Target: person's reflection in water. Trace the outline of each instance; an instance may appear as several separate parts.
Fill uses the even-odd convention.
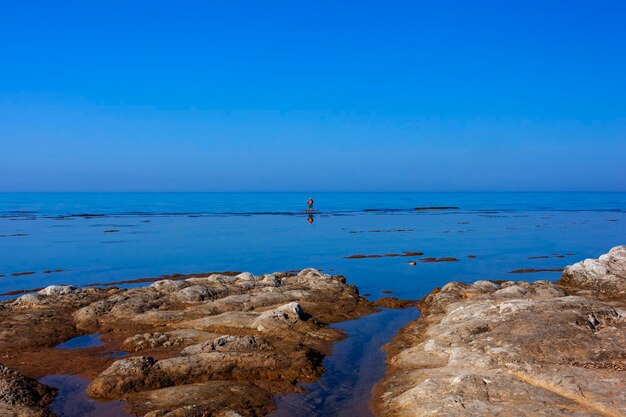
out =
[[[314,218],[313,214],[309,214],[307,220],[307,221],[309,224],[313,224],[314,222]]]

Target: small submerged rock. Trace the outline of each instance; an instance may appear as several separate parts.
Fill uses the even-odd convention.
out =
[[[64,272],[64,270],[60,269],[55,269],[53,270],[46,270],[42,271],[43,274],[47,274],[58,273]]]
[[[18,277],[18,276],[31,275],[37,273],[33,271],[26,271],[24,272],[20,272],[12,273],[11,276]]]
[[[460,209],[460,207],[454,206],[429,206],[425,207],[415,207],[414,210],[418,211],[422,211],[441,210],[456,210]]]
[[[562,272],[564,268],[545,268],[541,269],[531,268],[528,268],[524,269],[517,269],[510,271],[510,273],[517,274],[537,273],[544,272]]]
[[[356,254],[344,257],[344,259],[369,259],[375,258],[398,257],[404,257],[419,256],[423,255],[423,252],[410,251],[406,251],[402,253],[375,254]]]
[[[451,257],[442,257],[438,258],[432,257],[428,257],[426,258],[421,258],[420,261],[425,262],[433,263],[448,262],[457,262],[458,260],[457,258]]]
[[[392,296],[390,297],[384,297],[377,300],[373,303],[375,306],[380,307],[395,309],[402,309],[411,306],[416,306],[416,302],[411,300],[402,300]]]

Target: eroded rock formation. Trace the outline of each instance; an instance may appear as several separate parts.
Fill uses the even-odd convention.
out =
[[[68,286],[52,286],[33,294],[27,294],[14,301],[0,303],[0,348],[4,363],[30,376],[39,377],[48,374],[73,374],[93,379],[87,393],[99,399],[121,399],[127,402],[130,413],[152,417],[177,416],[264,415],[273,408],[273,396],[299,390],[298,383],[315,381],[323,371],[321,364],[332,343],[342,338],[342,332],[325,324],[355,318],[376,311],[372,304],[359,296],[356,287],[346,284],[343,277],[326,275],[311,268],[295,274],[280,273],[257,276],[251,274],[198,276],[178,281],[162,280],[145,287],[129,289],[84,289]],[[71,350],[59,349],[54,346],[75,336],[100,333],[105,346]],[[111,358],[108,352],[127,352],[128,356],[118,360]]]
[[[451,283],[429,294],[421,303],[422,317],[405,327],[387,347],[389,369],[386,377],[377,387],[372,403],[378,416],[626,416],[626,298],[626,246],[620,246],[596,260],[586,260],[566,268],[561,279],[555,285],[543,280],[531,283],[478,281],[472,284]]]
[[[32,378],[26,377],[20,373],[12,369],[6,367],[0,364],[0,416],[7,417],[51,417],[52,415],[48,410],[49,405],[53,399],[56,393],[56,389],[40,384]]]
[[[558,283],[562,285],[589,291],[589,295],[609,299],[622,299],[626,298],[626,246],[619,246],[612,249],[608,253],[601,256],[597,259],[588,259],[570,266],[565,269],[561,278]]]

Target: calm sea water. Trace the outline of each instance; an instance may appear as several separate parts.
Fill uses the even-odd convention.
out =
[[[63,194],[12,193],[0,195],[0,265],[0,293],[55,284],[83,284],[159,276],[163,274],[234,270],[262,273],[314,267],[344,276],[372,298],[379,298],[385,289],[399,297],[416,298],[451,280],[470,281],[481,279],[557,279],[559,273],[511,274],[511,270],[527,268],[544,269],[559,268],[587,257],[595,257],[616,245],[626,243],[626,193],[315,193],[316,212],[311,225],[304,211],[309,194],[300,193],[193,193],[189,194],[77,193]],[[448,263],[424,263],[417,257],[406,258],[346,259],[348,255],[398,253],[405,251],[423,251],[425,257],[456,257],[460,261]],[[456,210],[415,211],[416,206],[457,206]],[[552,254],[573,254],[560,259]],[[408,260],[417,260],[417,266],[409,266]],[[541,259],[526,259],[533,256],[549,256]]]
[[[334,274],[343,274],[373,300],[389,290],[398,298],[418,298],[451,280],[470,281],[481,279],[558,279],[560,272],[510,273],[517,269],[558,269],[587,257],[596,257],[615,245],[626,244],[626,193],[314,193],[317,212],[311,216],[304,212],[309,194],[297,193],[127,194],[75,194],[0,194],[0,293],[57,284],[81,285],[159,276],[165,274],[233,270],[263,273],[315,267]],[[333,355],[326,358],[323,366],[329,371],[303,395],[288,395],[277,400],[276,416],[370,416],[367,406],[373,384],[384,375],[384,355],[379,346],[390,340],[400,327],[419,315],[415,309],[400,311],[387,310],[355,321],[336,324],[349,335],[335,346]],[[55,375],[41,380],[62,388],[53,408],[63,417],[120,415],[122,403],[97,403],[83,394],[87,381],[71,375]],[[424,256],[347,259],[349,255],[398,253],[422,251]],[[419,261],[423,257],[456,257],[458,262],[430,263]],[[414,210],[415,207],[453,206],[459,209],[437,210]]]

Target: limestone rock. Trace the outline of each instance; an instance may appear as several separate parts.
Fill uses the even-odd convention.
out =
[[[231,276],[220,274],[213,274],[206,278],[206,280],[210,282],[229,283],[233,283],[238,280],[237,276]]]
[[[486,416],[504,415],[527,416],[626,416],[626,380],[622,375],[626,367],[626,299],[622,296],[624,288],[623,281],[626,265],[623,261],[624,247],[619,247],[597,260],[587,260],[566,269],[560,282],[566,281],[567,287],[546,282],[498,282],[479,281],[473,284],[451,283],[425,297],[421,304],[422,316],[404,328],[387,347],[389,368],[386,378],[377,386],[373,402],[377,416]]]
[[[176,281],[168,279],[164,279],[155,282],[149,286],[152,288],[154,288],[162,292],[167,293],[175,292],[180,290],[187,286],[187,283],[182,281]]]
[[[39,305],[44,304],[46,300],[45,297],[39,294],[26,294],[21,296],[15,300],[13,304],[16,306],[22,306],[31,307]]]
[[[43,295],[49,296],[54,295],[64,295],[77,293],[83,291],[79,288],[74,286],[62,285],[51,285],[39,291],[38,294]]]
[[[89,395],[104,398],[111,397],[111,394],[138,391],[154,382],[147,378],[156,361],[153,357],[142,356],[119,360],[115,362],[106,370],[95,379],[89,386],[87,391]]]
[[[206,300],[211,298],[215,296],[215,293],[205,286],[199,285],[192,285],[181,290],[176,293],[177,296],[180,300],[190,302],[198,302]]]
[[[236,279],[240,281],[253,281],[257,280],[257,277],[254,275],[248,272],[243,272],[235,277]]]
[[[53,415],[47,408],[56,395],[57,389],[40,384],[36,381],[0,364],[0,416],[29,417],[52,417]]]
[[[324,274],[319,271],[319,270],[312,268],[306,268],[308,269],[301,270],[297,275],[298,277],[316,279],[323,279],[327,280],[331,278],[332,277],[328,274]]]
[[[604,294],[610,297],[626,297],[626,245],[612,248],[608,253],[601,256],[597,259],[587,259],[570,266],[566,267],[558,284],[583,289],[587,289]]]
[[[124,350],[135,352],[142,350],[160,347],[174,347],[181,346],[185,339],[178,337],[171,333],[154,332],[156,333],[149,333],[139,334],[126,339],[123,344]]]
[[[186,356],[216,351],[223,352],[247,352],[264,350],[268,350],[271,346],[267,340],[258,336],[244,335],[227,335],[199,344],[190,346],[181,351],[181,355]]]
[[[135,415],[182,417],[229,415],[265,415],[272,409],[274,396],[301,390],[299,384],[314,382],[323,373],[322,360],[330,351],[330,344],[342,338],[342,332],[325,324],[358,317],[376,311],[371,303],[359,296],[355,287],[345,284],[345,278],[324,274],[310,268],[299,274],[276,273],[257,276],[247,272],[234,276],[223,274],[200,275],[160,280],[144,287],[75,289],[71,287],[52,287],[41,293],[21,297],[16,301],[0,301],[0,350],[5,363],[31,375],[63,374],[84,375],[92,380],[87,392],[95,398],[123,400]],[[99,334],[104,346],[72,350],[54,348],[57,344],[83,334]],[[128,353],[122,360],[115,360],[120,351]]]
[[[274,274],[267,274],[262,277],[261,282],[261,283],[272,286],[273,287],[277,287],[281,285],[281,281],[279,277],[278,277]]]
[[[251,325],[261,332],[266,331],[277,326],[287,325],[295,323],[306,318],[303,310],[300,304],[296,302],[292,302],[264,312],[257,317]]]

